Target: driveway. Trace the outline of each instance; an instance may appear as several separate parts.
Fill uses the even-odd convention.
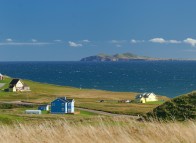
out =
[[[75,109],[76,109],[80,110],[94,113],[103,115],[112,116],[125,117],[127,117],[135,119],[139,119],[141,117],[130,115],[118,114],[110,113],[102,111],[100,111],[89,109],[75,107]]]
[[[0,88],[2,88],[5,84],[6,83],[0,83]]]

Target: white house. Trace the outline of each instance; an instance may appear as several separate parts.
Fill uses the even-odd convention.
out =
[[[137,95],[135,98],[135,99],[137,102],[144,103],[154,101],[158,101],[158,100],[157,96],[153,93],[144,93]]]
[[[10,82],[9,87],[9,91],[15,92],[18,91],[30,91],[30,87],[25,84],[19,79],[14,79]]]
[[[0,72],[0,80],[3,80],[4,78],[2,74]]]

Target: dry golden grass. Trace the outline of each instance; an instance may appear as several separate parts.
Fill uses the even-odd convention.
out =
[[[196,122],[192,121],[189,121],[181,123],[177,122],[171,123],[162,123],[154,121],[152,122],[140,122],[134,121],[128,118],[112,118],[106,119],[102,117],[95,119],[91,122],[69,123],[64,120],[60,120],[55,122],[44,122],[40,124],[31,125],[29,124],[16,124],[13,126],[0,125],[0,142],[3,143],[37,143],[59,143],[63,142],[76,143],[110,143],[108,142],[115,143],[168,143],[196,143]]]

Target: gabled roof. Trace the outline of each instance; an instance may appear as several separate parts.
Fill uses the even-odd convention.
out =
[[[69,102],[74,102],[74,99],[65,99]]]
[[[58,99],[64,102],[64,103],[69,102],[74,102],[74,99],[66,99],[66,97],[59,97],[54,100],[52,102]]]
[[[21,79],[14,79],[10,82],[9,87],[9,88],[13,88],[20,80]]]
[[[20,81],[20,79],[13,79],[10,83],[10,84],[15,85],[19,82],[17,81]]]
[[[0,72],[0,76],[4,76],[1,74]]]
[[[153,92],[149,93],[143,93],[136,96],[136,99],[144,97],[144,98],[148,98],[150,94],[154,94],[156,96]]]

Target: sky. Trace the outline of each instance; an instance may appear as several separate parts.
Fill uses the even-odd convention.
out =
[[[139,55],[163,58],[192,58],[196,59],[196,15],[195,0],[128,0],[16,0],[0,0],[0,61],[77,61],[84,57],[99,54],[99,53],[112,54],[129,52]]]

